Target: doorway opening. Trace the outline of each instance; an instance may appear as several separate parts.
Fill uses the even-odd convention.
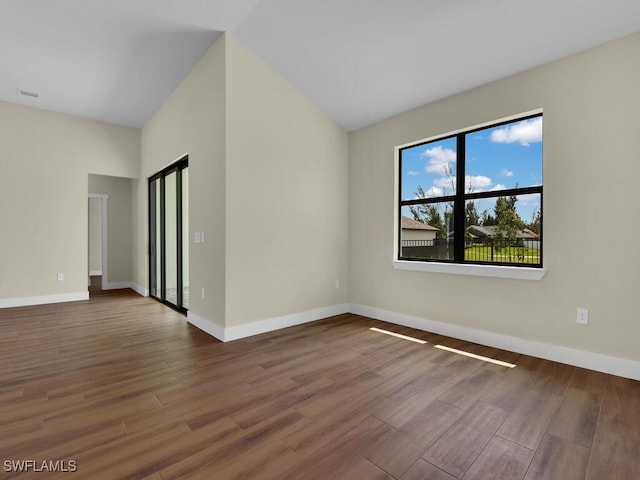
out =
[[[189,305],[189,276],[188,265],[189,227],[188,202],[189,184],[188,157],[186,156],[149,178],[149,266],[150,296],[183,313],[187,312]]]
[[[89,226],[88,237],[88,287],[90,294],[101,291],[107,277],[107,227],[108,195],[90,193],[88,196],[88,222]]]

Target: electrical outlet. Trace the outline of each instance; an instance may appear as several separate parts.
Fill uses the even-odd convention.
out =
[[[65,275],[64,277],[64,273],[57,273],[57,280],[60,281],[64,281]]]
[[[341,280],[337,279],[335,281],[335,289],[340,289],[340,281]]]
[[[205,289],[206,288],[202,287],[201,292],[201,296],[202,300],[205,300]]]
[[[577,311],[577,317],[576,322],[579,324],[583,325],[587,325],[588,323],[588,309],[584,308],[578,308]]]

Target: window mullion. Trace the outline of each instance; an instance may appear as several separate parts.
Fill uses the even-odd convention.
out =
[[[466,146],[464,133],[457,134],[456,145],[456,196],[454,202],[454,260],[461,263],[464,259],[465,229],[465,181],[465,154]]]

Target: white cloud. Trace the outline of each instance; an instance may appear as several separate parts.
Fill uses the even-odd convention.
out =
[[[490,191],[494,191],[505,190],[506,188],[507,187],[503,184],[496,184],[492,189],[491,187]]]
[[[445,195],[444,194],[444,189],[440,188],[434,186],[425,192],[427,198],[437,197]]]
[[[456,152],[450,149],[439,146],[428,149],[421,156],[428,158],[429,162],[425,168],[426,173],[435,173],[444,174],[446,165],[456,161]]]
[[[532,205],[536,206],[539,205],[540,199],[540,195],[536,193],[532,194],[528,194],[520,195],[518,196],[518,200],[521,204],[526,205]]]
[[[410,176],[416,176],[420,175],[420,172],[416,171],[409,171],[408,174]]]
[[[496,130],[491,133],[491,141],[498,143],[511,143],[518,142],[523,146],[530,146],[531,143],[542,142],[542,117],[538,117],[536,118],[522,121],[512,125]]]
[[[492,179],[485,176],[480,175],[478,176],[465,176],[465,188],[467,192],[470,192],[473,188],[473,192],[477,192],[481,191],[485,188],[490,186],[492,183]]]
[[[454,186],[456,182],[456,177],[452,175],[451,179],[448,177],[442,177],[437,179],[433,181],[433,184],[440,188],[445,189],[445,188],[451,190],[452,186],[452,182]]]
[[[514,174],[514,172],[509,170],[505,168],[503,168],[500,172],[500,176],[505,177],[512,177]],[[411,172],[410,173],[411,175]]]
[[[492,178],[480,175],[478,176],[465,176],[465,189],[467,193],[472,191],[475,193],[483,191],[492,184]],[[446,194],[453,195],[453,188],[452,183],[456,186],[456,177],[452,175],[451,179],[448,177],[443,177],[436,179],[433,183],[437,189],[442,191]]]

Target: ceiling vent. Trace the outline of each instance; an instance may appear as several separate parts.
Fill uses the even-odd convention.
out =
[[[18,88],[17,91],[19,95],[35,98],[39,98],[39,94],[37,93],[24,90]]]

